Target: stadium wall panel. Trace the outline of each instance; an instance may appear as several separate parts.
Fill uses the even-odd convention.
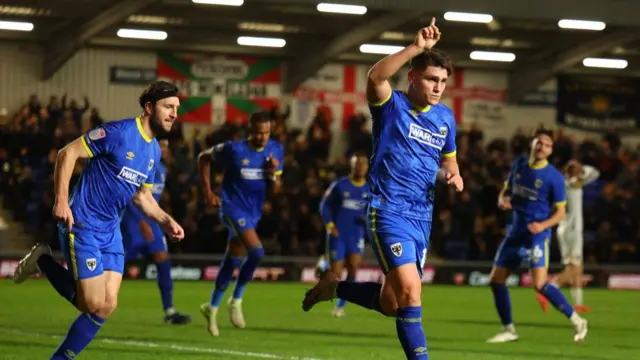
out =
[[[99,108],[104,119],[117,119],[136,115],[140,111],[136,100],[145,85],[115,84],[110,83],[110,66],[144,67],[156,68],[156,56],[152,52],[118,51],[102,49],[84,49],[75,54],[51,79],[43,82],[41,77],[44,58],[40,47],[10,43],[0,43],[0,108],[6,108],[9,114],[19,110],[19,106],[25,103],[31,94],[37,94],[42,104],[47,104],[51,95],[61,96],[67,92],[69,100],[75,99],[82,105],[84,95],[88,96],[91,105]]]

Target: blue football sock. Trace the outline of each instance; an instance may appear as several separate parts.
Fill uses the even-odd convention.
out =
[[[157,270],[157,280],[161,296],[163,307],[165,311],[173,309],[173,298],[172,296],[173,284],[171,276],[171,262],[168,259],[156,264]]]
[[[347,302],[347,301],[341,298],[338,298],[336,302],[336,307],[337,309],[341,309],[345,307]],[[346,281],[349,282],[355,282],[355,277],[353,276],[347,276]]]
[[[504,326],[512,324],[511,303],[509,293],[507,288],[505,284],[501,284],[491,283],[491,289],[493,293],[494,299],[494,303],[502,324]]]
[[[381,307],[380,300],[380,293],[382,288],[382,284],[374,282],[357,282],[341,281],[337,288],[337,297],[344,300],[358,305],[367,309],[376,311],[386,316],[392,315],[390,314],[385,314]]]
[[[75,286],[75,282],[70,271],[65,268],[53,259],[51,255],[45,254],[40,257],[37,262],[39,268],[46,276],[48,280],[58,293],[72,304],[75,306],[75,297],[76,293]]]
[[[246,286],[253,278],[254,273],[258,266],[261,260],[265,253],[263,247],[258,247],[249,250],[247,255],[239,270],[238,278],[237,278],[233,293],[233,299],[239,300],[242,299]]]
[[[421,319],[422,313],[421,307],[406,307],[398,309],[398,314],[396,318],[396,326],[398,337],[403,348],[407,359],[412,360],[416,359],[427,360],[428,358],[427,343],[422,327]]]
[[[570,318],[574,311],[574,310],[560,290],[556,287],[546,282],[541,289],[537,289],[538,292],[546,297],[553,305],[557,309],[561,312],[567,317]]]
[[[104,323],[106,321],[94,314],[82,313],[76,319],[71,326],[66,336],[50,360],[67,360],[74,359],[94,338]]]
[[[231,256],[227,253],[224,258],[222,263],[219,268],[214,287],[212,294],[210,303],[212,307],[218,307],[222,300],[225,292],[229,284],[232,279],[235,269],[238,268],[242,260],[241,258]]]

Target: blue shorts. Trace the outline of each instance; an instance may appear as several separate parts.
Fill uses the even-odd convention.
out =
[[[61,249],[67,262],[69,271],[72,273],[75,280],[79,280],[86,279],[101,275],[105,271],[113,271],[122,274],[124,270],[124,254],[122,238],[120,230],[116,228],[115,232],[107,233],[97,232],[78,228],[74,228],[70,234],[67,230],[65,224],[58,224],[58,233]]]
[[[418,220],[409,218],[390,212],[373,208],[368,205],[367,216],[367,228],[374,252],[385,275],[393,269],[406,264],[415,264],[421,278],[426,259],[431,227],[431,220]]]
[[[228,239],[233,240],[240,241],[240,235],[243,231],[256,228],[260,219],[240,211],[227,210],[225,211],[221,210],[220,213],[221,220],[228,230]]]
[[[549,261],[549,243],[551,236],[551,230],[547,230],[534,235],[528,232],[509,232],[506,237],[500,245],[497,251],[494,261],[494,265],[512,270],[519,268],[523,260],[527,259],[529,268],[548,267]]]
[[[326,237],[329,259],[331,262],[344,260],[354,254],[361,255],[364,253],[365,240],[363,236],[355,235],[346,235],[340,234],[338,238],[334,238],[328,233]]]
[[[160,225],[154,222],[145,220],[152,230],[153,239],[150,241],[145,240],[139,226],[139,222],[133,219],[129,220],[125,218],[121,223],[121,229],[125,251],[125,261],[133,260],[137,258],[139,254],[145,257],[158,253],[168,252],[168,249],[164,233]]]

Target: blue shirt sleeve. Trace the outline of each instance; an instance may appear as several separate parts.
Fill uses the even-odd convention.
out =
[[[566,191],[564,178],[561,173],[555,171],[551,185],[551,200],[553,205],[558,206],[562,206],[566,205]]]
[[[221,143],[213,147],[213,156],[215,161],[218,165],[220,169],[225,169],[227,165],[229,159],[232,152],[232,144],[229,140],[229,142]]]
[[[334,222],[334,215],[336,204],[339,202],[338,193],[336,189],[338,182],[334,181],[329,187],[324,194],[320,204],[320,213],[324,224],[327,225]]]
[[[447,116],[447,120],[446,123],[448,128],[445,137],[445,142],[444,146],[442,150],[442,157],[448,158],[456,156],[456,124],[455,119],[452,112],[448,109],[448,113],[444,116]]]
[[[118,122],[108,122],[92,130],[81,136],[82,143],[90,158],[110,154],[119,147],[120,140],[122,137],[122,130],[120,126],[118,126]]]
[[[383,121],[396,109],[397,99],[397,92],[392,90],[389,94],[387,98],[380,102],[375,104],[369,103],[369,108],[374,124],[377,123],[379,124]]]

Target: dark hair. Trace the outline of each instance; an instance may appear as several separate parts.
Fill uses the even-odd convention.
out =
[[[173,84],[166,81],[156,81],[148,86],[142,93],[139,98],[139,105],[144,109],[146,103],[150,101],[153,105],[159,100],[168,96],[163,95],[177,96],[178,91],[178,87]]]
[[[250,126],[254,126],[260,123],[270,122],[270,118],[267,113],[263,112],[255,112],[250,115],[248,122]]]
[[[453,72],[453,66],[452,61],[448,54],[442,50],[436,49],[430,49],[415,57],[410,61],[410,66],[411,70],[426,70],[430,66],[442,68],[446,70],[449,77]]]
[[[553,134],[554,136],[553,130],[541,128],[539,128],[535,131],[534,136],[534,137],[538,137],[540,135],[545,135],[549,137],[553,140],[554,139]]]

